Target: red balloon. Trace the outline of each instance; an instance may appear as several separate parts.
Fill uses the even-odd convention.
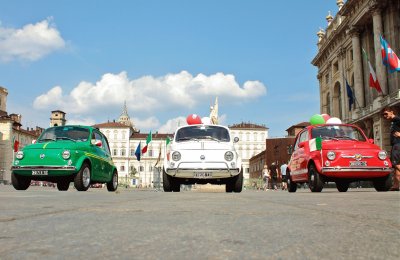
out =
[[[196,114],[190,114],[186,119],[188,125],[198,124],[202,124],[201,118]]]
[[[324,117],[325,122],[327,122],[331,117],[327,114],[322,114],[323,119]]]

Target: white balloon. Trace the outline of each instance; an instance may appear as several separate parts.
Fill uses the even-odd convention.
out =
[[[208,117],[203,117],[202,119],[202,123],[205,124],[211,124],[211,119]]]
[[[335,117],[333,117],[329,118],[326,122],[326,124],[342,124],[342,122],[339,118]]]

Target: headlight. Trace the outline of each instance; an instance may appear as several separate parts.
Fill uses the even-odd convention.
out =
[[[70,151],[68,150],[64,150],[66,151],[63,151],[62,155],[63,159],[67,160],[68,159],[70,158]]]
[[[384,160],[387,158],[387,152],[383,150],[379,151],[378,155],[379,159]]]
[[[172,160],[177,161],[179,161],[181,159],[181,155],[180,152],[176,151],[172,153]]]
[[[225,160],[228,161],[232,161],[234,156],[232,152],[231,151],[227,151],[224,156]]]
[[[333,160],[337,157],[336,156],[335,152],[331,151],[330,150],[327,154],[327,158],[332,161]]]
[[[16,158],[20,160],[23,159],[24,155],[23,151],[18,151],[16,155]]]

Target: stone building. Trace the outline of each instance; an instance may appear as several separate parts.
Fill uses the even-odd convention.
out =
[[[326,18],[328,24],[325,30],[321,29],[318,33],[318,52],[311,63],[318,68],[318,74],[320,97],[320,112],[341,118],[343,122],[356,124],[364,130],[368,137],[374,139],[375,143],[390,151],[389,134],[389,123],[381,117],[381,109],[386,106],[394,106],[396,110],[400,112],[399,88],[400,84],[400,72],[389,73],[382,61],[380,39],[381,35],[386,39],[396,54],[400,55],[400,0],[347,0],[344,4],[344,0],[337,0],[338,10],[334,18],[330,13]],[[381,93],[369,86],[369,67],[368,58],[376,74],[382,90]],[[350,107],[346,84],[346,80],[355,96],[354,106]],[[364,50],[367,55],[367,59],[363,54]]]
[[[21,149],[27,145],[31,144],[33,140],[37,139],[38,137],[44,129],[39,127],[23,129],[21,124],[22,116],[19,114],[8,114],[6,110],[7,97],[8,93],[7,89],[0,87],[0,182],[10,183],[11,179],[11,173],[10,168],[15,155],[16,150]]]
[[[66,116],[65,118],[66,113],[60,110],[53,110],[55,111],[51,111],[50,124],[51,127],[56,126],[62,126],[66,125]]]

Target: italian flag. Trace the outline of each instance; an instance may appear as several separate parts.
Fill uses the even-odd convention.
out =
[[[146,153],[148,148],[148,144],[152,141],[152,135],[151,130],[146,139],[146,144],[143,148],[142,150],[142,154]]]
[[[309,140],[309,146],[310,152],[320,150],[322,149],[322,139],[319,137]]]
[[[379,82],[377,78],[374,70],[372,66],[364,49],[363,48],[363,53],[368,63],[369,67],[369,86],[376,89],[379,93],[383,93],[382,92]]]

